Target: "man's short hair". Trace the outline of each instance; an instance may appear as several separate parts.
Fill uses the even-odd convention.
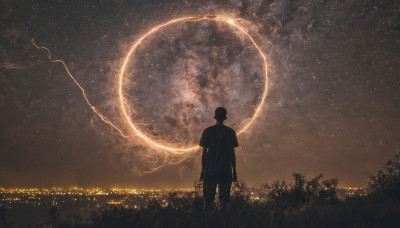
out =
[[[223,107],[218,107],[218,109],[217,107],[215,111],[215,115],[214,117],[217,121],[222,122],[227,119],[226,114],[227,116],[227,110]]]

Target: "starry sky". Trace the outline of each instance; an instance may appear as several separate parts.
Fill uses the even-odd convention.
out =
[[[338,177],[340,186],[361,186],[367,183],[369,175],[380,169],[400,148],[400,1],[318,0],[299,0],[163,1],[14,1],[0,0],[0,186],[69,186],[190,187],[200,172],[200,151],[196,151],[183,158],[149,148],[142,144],[137,137],[123,138],[116,131],[94,114],[83,98],[80,90],[69,77],[61,64],[50,62],[44,50],[36,49],[31,40],[50,49],[54,58],[62,59],[84,89],[92,104],[128,135],[130,130],[121,114],[117,92],[117,77],[123,60],[131,44],[150,27],[171,19],[186,16],[223,15],[239,19],[260,45],[268,60],[269,91],[261,114],[249,131],[239,136],[240,147],[236,150],[238,167],[238,178],[253,186],[276,180],[289,180],[294,171],[310,177],[323,173],[328,178]],[[260,99],[265,80],[260,55],[248,39],[228,25],[209,21],[187,22],[174,24],[151,36],[139,46],[135,56],[129,61],[124,90],[131,117],[143,132],[156,138],[181,145],[197,144],[203,128],[213,124],[213,110],[223,104],[228,110],[227,125],[237,130],[251,117]]]

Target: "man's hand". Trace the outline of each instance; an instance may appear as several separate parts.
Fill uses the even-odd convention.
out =
[[[204,173],[202,169],[200,177],[200,181],[204,181]]]
[[[233,176],[232,180],[233,182],[237,182],[237,174],[235,169],[233,172]]]

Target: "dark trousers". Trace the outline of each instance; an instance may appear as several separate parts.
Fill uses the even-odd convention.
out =
[[[219,197],[219,201],[224,203],[228,203],[230,198],[230,193],[232,182],[232,177],[228,175],[223,175],[225,176],[206,176],[203,182],[203,194],[204,200],[208,203],[212,203],[214,200],[216,192],[216,188],[218,184]]]

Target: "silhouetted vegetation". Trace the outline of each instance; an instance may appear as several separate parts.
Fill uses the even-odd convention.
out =
[[[318,175],[318,176],[307,181],[304,176],[298,173],[293,174],[294,181],[294,185],[287,185],[284,181],[280,182],[276,182],[271,185],[270,186],[267,182],[264,186],[264,188],[269,190],[268,198],[270,202],[276,205],[286,204],[288,206],[300,206],[306,203],[310,203],[329,204],[338,203],[338,199],[336,193],[336,188],[338,183],[337,179],[333,179],[325,180],[320,183],[320,181],[323,177],[323,174]]]
[[[5,208],[2,206],[0,206],[0,222],[1,220],[0,225],[1,223],[0,227],[7,227],[7,222],[5,216]]]
[[[372,190],[370,195],[384,200],[389,200],[399,202],[400,200],[400,153],[397,153],[393,159],[389,160],[383,170],[379,170],[377,174],[370,176],[370,180],[369,185]]]
[[[337,179],[324,179],[322,174],[310,179],[299,173],[293,173],[293,183],[288,184],[284,181],[263,184],[264,199],[250,201],[251,193],[243,182],[238,182],[233,186],[232,199],[225,213],[220,212],[215,208],[206,212],[203,208],[203,200],[201,196],[201,182],[194,182],[195,191],[179,196],[175,193],[171,193],[167,198],[168,206],[157,200],[151,201],[147,207],[136,209],[129,207],[105,207],[93,213],[89,221],[84,222],[78,217],[72,217],[66,220],[60,221],[56,208],[51,210],[49,223],[42,226],[61,227],[400,227],[399,185],[400,181],[400,157],[398,153],[395,158],[389,161],[383,170],[370,177],[370,193],[365,196],[357,195],[338,200],[336,189],[338,183]]]

